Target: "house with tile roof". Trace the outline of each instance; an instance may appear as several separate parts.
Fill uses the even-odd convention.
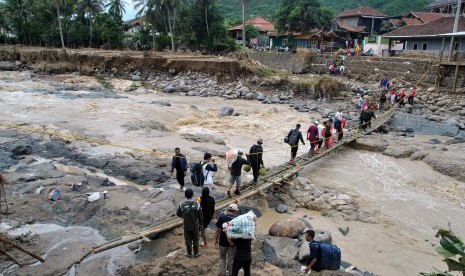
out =
[[[457,5],[457,0],[436,0],[435,2],[431,3],[428,7],[431,13],[439,13],[454,14],[456,13]],[[465,13],[465,0],[462,0],[462,4],[461,11],[462,14]]]
[[[354,35],[355,34],[360,34],[362,35],[374,33],[374,34],[378,34],[381,30],[383,20],[387,18],[387,15],[369,7],[361,6],[359,8],[344,11],[337,15],[333,22],[334,31],[339,32],[343,32]]]
[[[260,46],[270,46],[270,38],[276,37],[276,32],[275,27],[273,23],[261,17],[258,16],[244,22],[248,25],[254,26],[259,31],[260,35],[257,39],[256,43]],[[242,43],[242,24],[237,25],[228,29],[228,33],[229,37],[235,39],[238,44]]]
[[[387,38],[391,41],[399,41],[403,43],[403,53],[427,53],[437,56],[448,55],[451,43],[450,35],[453,31],[454,20],[455,18],[451,16],[447,16],[431,21],[427,23],[405,26],[383,35],[384,38]],[[454,52],[465,52],[465,33],[461,36],[457,36],[457,38],[454,42],[453,49]],[[459,20],[457,33],[465,32],[465,16],[462,15]]]

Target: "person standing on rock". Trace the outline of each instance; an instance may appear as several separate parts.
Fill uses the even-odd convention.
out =
[[[202,162],[202,174],[203,172],[204,181],[203,185],[207,187],[211,188],[213,184],[213,173],[217,172],[218,170],[217,163],[216,165],[215,161],[210,153],[205,153],[204,155],[204,159]]]
[[[291,156],[290,163],[294,164],[295,163],[295,159],[297,155],[298,150],[298,146],[299,140],[301,141],[304,146],[305,144],[302,134],[300,130],[301,125],[299,124],[297,124],[295,129],[290,130],[290,131],[287,136],[288,142],[288,143],[291,147]]]
[[[194,194],[192,189],[188,188],[185,192],[186,201],[180,203],[176,214],[183,219],[184,236],[187,252],[184,254],[189,257],[197,257],[201,256],[201,252],[199,252],[199,230],[201,225],[203,225],[203,216],[202,209],[200,204],[194,200],[193,196]],[[194,255],[192,255],[192,247],[193,251]]]
[[[250,163],[253,173],[253,178],[254,184],[256,184],[258,180],[259,174],[259,170],[261,166],[264,166],[263,157],[262,159],[263,153],[263,149],[262,147],[263,141],[262,139],[258,139],[256,144],[251,147],[249,151],[249,155],[247,155],[247,158]]]
[[[310,146],[310,148],[309,155],[312,156],[315,154],[317,154],[318,150],[317,146],[318,144],[318,121],[314,121],[312,125],[309,128],[307,132],[307,140],[309,140],[311,148]]]
[[[203,219],[203,223],[201,229],[201,234],[203,241],[204,242],[200,245],[203,247],[207,247],[207,239],[206,230],[207,228],[214,216],[215,210],[215,202],[214,198],[209,195],[209,188],[205,186],[202,190],[202,195],[200,198],[200,204],[202,209]]]
[[[180,148],[176,147],[175,150],[175,154],[172,158],[171,167],[171,176],[173,176],[175,168],[176,170],[176,177],[177,181],[180,185],[180,189],[181,193],[184,189],[184,185],[185,185],[184,179],[187,174],[188,166],[187,160],[185,155],[181,154]]]
[[[389,89],[389,81],[387,77],[388,76],[383,76],[385,77],[381,80],[380,87],[382,91],[385,91]]]
[[[220,270],[219,275],[222,276],[232,275],[233,267],[233,260],[235,252],[235,247],[230,245],[227,238],[226,234],[223,230],[223,224],[230,221],[236,217],[238,213],[239,209],[236,204],[233,203],[229,205],[228,210],[226,214],[221,214],[218,219],[216,223],[217,229],[215,235],[215,246],[219,245],[220,255]]]
[[[231,190],[235,183],[236,187],[236,188],[234,192],[235,195],[240,195],[241,177],[241,173],[243,165],[250,165],[250,162],[243,158],[243,152],[242,150],[238,150],[238,155],[236,159],[232,164],[230,168],[230,172],[231,176],[230,179],[230,184],[227,192],[227,196],[231,198]]]
[[[318,243],[314,241],[315,235],[315,234],[314,230],[307,230],[305,233],[305,238],[308,243],[309,241],[310,253],[310,261],[304,271],[306,275],[307,274],[311,271],[310,275],[315,276],[319,276],[323,275],[322,265],[321,264],[318,258],[318,256],[322,254],[320,253],[319,252],[319,245]]]

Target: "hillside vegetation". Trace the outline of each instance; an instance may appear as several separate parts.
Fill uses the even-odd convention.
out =
[[[335,16],[343,10],[356,8],[361,5],[374,7],[390,16],[406,14],[410,11],[426,11],[428,5],[435,1],[433,0],[412,0],[408,1],[404,0],[347,0],[343,1],[339,0],[321,0],[322,6],[330,11]],[[280,0],[248,0],[247,14],[249,18],[255,16],[261,16],[270,19],[276,14],[279,9],[280,4]],[[241,4],[242,0],[217,0],[218,6],[221,14],[227,19],[233,22],[241,20]]]

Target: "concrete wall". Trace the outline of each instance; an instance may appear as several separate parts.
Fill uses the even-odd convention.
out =
[[[411,38],[405,41],[405,45],[403,53],[422,53],[431,54],[437,56],[442,48],[442,38]],[[450,47],[450,38],[446,38],[444,45],[444,55],[448,55]],[[460,39],[455,41],[459,43],[459,52],[465,52],[465,40],[463,43]],[[427,43],[426,50],[423,50],[423,44]],[[417,48],[415,51],[414,49],[416,43]]]

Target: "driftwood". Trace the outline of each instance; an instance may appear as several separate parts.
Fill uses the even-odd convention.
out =
[[[0,249],[0,253],[4,254],[5,255],[14,261],[15,263],[21,267],[23,267],[23,265],[12,255],[8,252],[4,250],[1,247]]]
[[[30,250],[25,249],[8,239],[0,236],[0,242],[11,245],[12,246],[21,251],[38,260],[41,262],[45,262],[45,260],[40,256],[34,253],[29,251]]]

